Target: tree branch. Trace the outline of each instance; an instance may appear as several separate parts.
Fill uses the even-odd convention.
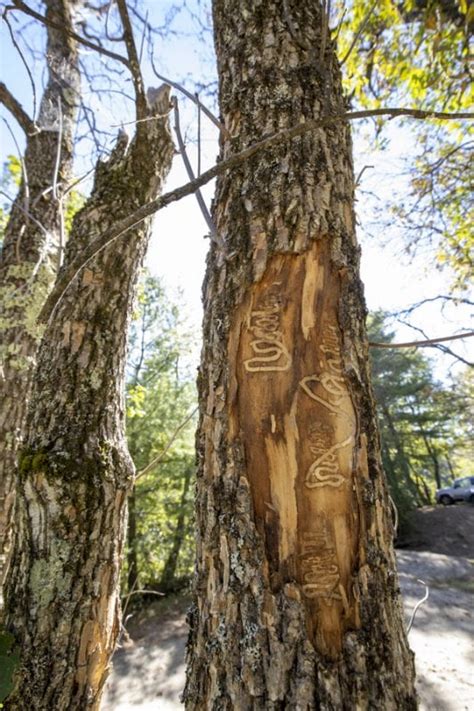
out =
[[[389,343],[369,342],[369,347],[386,348],[397,348],[420,347],[425,347],[435,345],[443,342],[467,338],[474,336],[474,331],[465,333],[425,340],[400,343]]]
[[[0,101],[10,112],[27,135],[32,135],[38,131],[38,129],[31,118],[23,108],[18,100],[12,95],[3,82],[0,82]]]
[[[131,69],[129,60],[121,55],[98,45],[66,27],[48,19],[28,6],[23,0],[12,0],[13,4],[6,7],[4,11],[11,10],[19,10],[32,17],[45,25],[57,30],[64,32],[84,46],[125,65],[129,70]]]
[[[442,301],[452,303],[456,305],[462,304],[472,306],[474,306],[474,302],[470,300],[463,297],[458,297],[446,295],[437,295],[437,296],[424,299],[418,302],[413,304],[405,309],[400,310],[392,313],[391,316],[409,315],[415,310],[429,303],[437,301]]]
[[[188,177],[191,182],[195,180],[194,173],[189,159],[181,132],[178,103],[178,99],[174,96],[171,101],[174,111],[174,128],[178,143],[179,151],[181,155]],[[199,207],[210,232],[211,239],[217,243],[221,248],[224,244],[218,234],[199,187],[195,192],[195,194]]]
[[[197,413],[198,409],[197,406],[191,413],[187,415],[185,419],[180,423],[172,434],[162,451],[143,469],[138,472],[135,480],[139,479],[150,472],[158,465],[169,450],[178,435],[181,431],[193,417]]]
[[[136,116],[138,120],[142,119],[147,116],[147,103],[140,63],[133,34],[133,29],[128,11],[126,0],[117,0],[117,5],[123,28],[123,39],[125,43],[127,51],[129,67],[132,77],[136,98]]]
[[[150,216],[172,203],[194,192],[217,176],[240,165],[262,151],[281,143],[301,136],[310,131],[331,126],[336,123],[357,120],[377,116],[401,117],[405,116],[420,120],[428,119],[447,120],[474,119],[474,113],[450,113],[427,111],[408,108],[387,108],[383,109],[364,110],[333,115],[308,121],[275,133],[253,144],[232,156],[218,163],[193,180],[169,192],[142,206],[89,243],[84,249],[60,275],[39,316],[40,323],[49,321],[57,304],[65,291],[83,267],[101,251],[118,238]]]

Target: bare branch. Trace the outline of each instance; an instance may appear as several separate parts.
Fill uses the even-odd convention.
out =
[[[8,28],[12,43],[18,53],[28,75],[30,82],[32,90],[33,108],[33,121],[36,117],[37,99],[36,91],[36,87],[31,70],[21,49],[19,45],[16,40],[13,30],[8,19],[8,10],[12,8],[6,7],[2,14],[2,18],[5,22]]]
[[[470,300],[463,297],[458,297],[446,295],[437,295],[437,296],[424,299],[418,302],[413,304],[405,309],[400,310],[391,314],[391,315],[398,316],[403,314],[407,315],[412,313],[415,310],[429,303],[440,301],[452,303],[456,305],[462,304],[470,306],[474,306],[474,302]]]
[[[123,596],[122,595],[122,600],[127,600],[132,596],[138,594],[150,594],[160,596],[165,596],[165,593],[157,591],[146,589],[140,589],[138,590],[134,590],[130,592]]]
[[[220,131],[224,137],[228,139],[231,137],[229,131],[199,99],[197,95],[194,95],[183,86],[167,78],[156,70],[153,60],[153,57],[150,53],[150,62],[154,73],[157,78],[166,83],[184,95],[196,104],[209,119]]]
[[[162,451],[143,469],[137,473],[136,480],[144,476],[154,469],[158,465],[169,450],[178,435],[186,425],[194,416],[197,412],[198,408],[196,407],[178,426],[173,433],[166,444]]]
[[[45,25],[66,33],[71,37],[84,46],[121,63],[130,69],[130,62],[126,57],[100,46],[66,27],[48,19],[28,6],[23,0],[12,0],[13,5],[7,6],[6,10],[13,9],[19,10],[32,17]]]
[[[425,347],[435,345],[439,343],[472,337],[474,336],[474,331],[465,332],[465,333],[425,340],[400,343],[389,343],[369,342],[370,347],[384,348],[389,349],[394,348]]]
[[[63,136],[63,115],[61,101],[60,97],[58,97],[58,114],[59,120],[56,158],[52,183],[52,192],[54,200],[58,203],[59,225],[59,234],[58,255],[57,259],[58,269],[62,266],[65,243],[65,221],[64,214],[63,191],[58,194],[58,179],[61,161],[61,152]]]
[[[6,107],[16,120],[20,126],[27,135],[31,135],[39,131],[32,120],[23,108],[18,100],[12,95],[3,82],[0,82],[0,102]]]
[[[441,345],[442,341],[440,342],[439,340],[431,346],[436,349],[448,355],[461,362],[469,367],[474,367],[474,363],[472,363],[453,351],[445,345]],[[398,318],[398,322],[414,330],[422,335],[425,339],[429,340],[427,335],[425,331],[421,328],[414,325],[402,319]],[[466,334],[469,336],[473,333],[465,331],[464,334],[459,334],[458,338]]]
[[[373,12],[377,4],[377,0],[374,0],[373,4],[372,4],[363,20],[354,37],[351,44],[343,58],[340,62],[340,66],[342,67],[348,59],[358,41],[360,37],[364,31]]]
[[[369,169],[373,169],[375,167],[372,165],[365,165],[360,171],[356,179],[354,185],[356,189],[359,186],[361,179],[365,171]]]
[[[187,154],[185,145],[181,133],[179,116],[178,101],[176,97],[172,97],[171,102],[174,109],[174,118],[175,122],[174,127],[178,143],[180,153],[190,181],[194,181],[195,178],[192,167]],[[201,192],[199,188],[195,192],[196,199],[205,221],[210,231],[210,238],[214,241],[221,247],[223,247],[222,239],[218,235],[216,229]]]
[[[123,28],[124,40],[126,46],[129,63],[129,67],[132,77],[136,98],[136,113],[137,119],[143,119],[147,114],[147,102],[138,54],[133,33],[133,29],[127,7],[126,0],[116,0],[119,13]]]
[[[228,158],[218,163],[193,180],[169,192],[142,206],[89,243],[65,270],[59,275],[54,288],[50,294],[39,316],[40,321],[48,322],[58,301],[82,268],[101,251],[112,242],[139,224],[145,219],[172,203],[192,193],[219,175],[240,165],[262,151],[282,142],[291,140],[308,132],[340,122],[357,120],[374,116],[411,117],[419,120],[426,119],[451,120],[474,119],[474,113],[445,113],[406,108],[387,108],[383,109],[364,110],[339,114],[308,121],[272,134]]]

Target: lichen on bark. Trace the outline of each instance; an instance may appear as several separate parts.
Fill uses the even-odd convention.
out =
[[[413,661],[404,630],[394,556],[386,485],[381,466],[373,397],[370,389],[364,303],[354,222],[354,185],[349,127],[341,122],[271,148],[218,179],[213,218],[225,248],[211,246],[204,290],[204,341],[199,379],[200,417],[198,444],[196,601],[190,615],[186,709],[406,709],[416,709]],[[320,2],[242,1],[238,7],[226,0],[213,1],[221,116],[232,138],[223,141],[221,154],[224,159],[273,131],[345,110],[339,68]]]
[[[34,374],[24,444],[21,452],[12,561],[5,588],[6,624],[21,646],[20,667],[15,677],[15,687],[4,705],[9,711],[55,709],[75,711],[98,708],[120,624],[119,576],[126,526],[126,500],[134,480],[134,468],[127,449],[124,430],[124,376],[127,330],[134,302],[136,282],[148,242],[150,223],[148,219],[105,248],[79,272],[58,301],[44,333]],[[169,170],[174,151],[168,123],[169,87],[163,87],[154,103],[147,108],[147,120],[140,124],[132,141],[121,131],[109,159],[98,164],[91,196],[75,217],[66,250],[64,269],[100,233],[157,195]]]
[[[73,138],[80,88],[77,45],[68,32],[72,27],[72,13],[81,0],[46,0],[46,19],[54,22],[64,29],[47,26],[46,64],[49,73],[32,134],[27,135],[21,184],[6,227],[0,262],[0,398],[3,413],[0,419],[0,587],[3,583],[10,543],[14,494],[15,468],[24,428],[31,376],[44,327],[37,322],[37,316],[53,284],[59,264],[62,226],[60,204],[72,174],[73,154]],[[53,182],[57,185],[55,198],[52,189]],[[58,141],[62,144],[58,155]]]

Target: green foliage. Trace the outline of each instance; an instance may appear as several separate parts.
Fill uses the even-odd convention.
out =
[[[0,190],[10,196],[11,190],[20,186],[22,169],[20,161],[15,155],[8,155],[6,160],[3,165],[2,175],[0,179]],[[11,202],[5,199],[0,205],[0,247],[3,243],[3,238],[8,221],[11,208]]]
[[[74,216],[83,206],[86,199],[84,195],[78,191],[72,189],[67,195],[64,212],[64,223],[66,235],[69,236],[72,226]]]
[[[15,670],[19,663],[19,652],[15,645],[15,641],[13,635],[5,631],[0,626],[0,701],[4,701],[13,689],[13,677]],[[0,708],[4,705],[0,703]]]
[[[160,585],[165,569],[171,572],[174,580],[190,575],[193,559],[192,505],[194,466],[194,441],[195,417],[191,417],[184,427],[179,427],[195,408],[196,398],[194,375],[185,357],[194,347],[194,339],[176,305],[169,300],[159,280],[147,276],[141,286],[138,307],[130,334],[131,354],[128,371],[127,402],[127,434],[130,451],[139,473],[161,454],[162,458],[145,476],[139,476],[131,502],[128,543],[128,573],[129,587],[134,583],[133,566],[137,567],[140,587]],[[172,552],[177,549],[175,566],[171,566],[167,562]]]
[[[470,53],[469,41],[474,25],[472,8],[468,9],[466,3],[442,0],[403,0],[399,2],[392,0],[351,0],[344,3],[346,11],[339,36],[339,56],[344,57],[363,24],[364,28],[356,45],[345,63],[345,78],[347,90],[355,95],[358,101],[367,106],[383,103],[395,97],[399,101],[409,101],[425,108],[436,108],[448,111],[457,111],[471,107],[474,90],[469,69]]]
[[[20,159],[16,156],[12,155],[8,155],[3,167],[2,176],[0,180],[0,188],[5,194],[12,196],[20,186],[22,177],[22,167]],[[68,192],[64,201],[64,222],[66,237],[70,234],[74,215],[81,209],[85,201],[85,196],[78,191],[73,189]],[[3,242],[3,238],[8,221],[11,209],[11,201],[5,200],[0,206],[0,247]]]
[[[434,502],[434,491],[455,476],[460,476],[464,473],[454,455],[456,450],[460,453],[466,451],[467,438],[463,437],[459,421],[468,406],[465,390],[455,386],[447,388],[434,380],[429,360],[417,349],[384,349],[372,348],[371,353],[372,379],[378,410],[384,468],[387,475],[391,492],[403,522],[406,513],[414,507]],[[368,325],[369,339],[376,342],[388,343],[393,341],[394,334],[387,330],[387,316],[382,312],[376,312],[369,317]]]
[[[357,104],[370,108],[397,104],[451,112],[469,110],[474,100],[474,86],[471,69],[472,52],[470,45],[474,28],[474,6],[464,0],[380,0],[374,3],[369,0],[351,0],[345,3],[346,10],[339,34],[339,56],[344,57],[363,24],[365,28],[344,65],[344,79],[347,92]],[[421,243],[433,246],[437,267],[449,267],[454,275],[454,287],[464,289],[473,267],[474,247],[472,234],[474,163],[472,156],[474,129],[466,122],[449,122],[441,125],[435,122],[409,122],[415,153],[413,160],[408,194],[396,196],[391,205],[392,214],[405,231],[408,246],[412,249]]]

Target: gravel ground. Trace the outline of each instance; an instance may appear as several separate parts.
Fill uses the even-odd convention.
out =
[[[409,545],[417,550],[398,550],[397,556],[407,624],[416,603],[425,593],[426,587],[417,580],[422,579],[429,587],[429,598],[418,610],[409,638],[411,646],[416,655],[417,681],[421,711],[474,711],[474,559],[474,507],[458,506],[447,509],[426,509],[416,514]],[[173,711],[183,708],[179,700],[184,681],[184,656],[187,633],[185,611],[189,601],[185,598],[178,598],[169,603],[162,602],[151,605],[146,613],[129,624],[133,642],[125,642],[115,655],[113,669],[102,706],[102,711]]]

